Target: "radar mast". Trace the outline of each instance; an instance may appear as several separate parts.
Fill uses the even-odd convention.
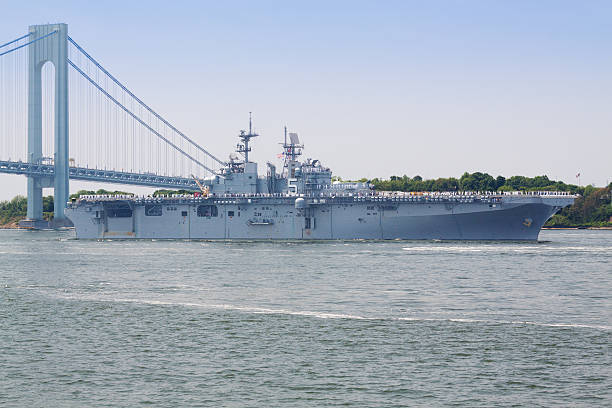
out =
[[[249,143],[251,138],[259,136],[259,134],[253,132],[252,125],[252,112],[249,112],[249,130],[247,134],[245,130],[241,130],[238,137],[241,139],[242,143],[237,144],[236,151],[237,152],[243,155],[245,164],[249,162],[249,153],[251,150]]]
[[[295,169],[299,164],[297,159],[302,154],[302,150],[305,145],[300,144],[299,137],[297,133],[287,133],[287,128],[285,125],[284,130],[284,143],[282,144],[283,150],[282,154],[284,158],[284,167],[287,171],[288,177],[294,177]],[[287,139],[289,136],[289,142]]]

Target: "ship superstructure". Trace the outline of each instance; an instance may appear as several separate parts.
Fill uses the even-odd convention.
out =
[[[330,169],[323,166],[319,160],[309,158],[301,162],[299,157],[303,154],[304,145],[300,144],[298,133],[288,133],[286,127],[284,133],[284,140],[279,157],[283,159],[283,166],[278,173],[276,167],[272,162],[267,162],[267,171],[265,176],[259,176],[258,164],[249,160],[249,154],[252,149],[250,142],[252,138],[260,136],[252,130],[252,121],[249,119],[249,131],[241,131],[238,136],[240,140],[236,147],[236,152],[229,155],[229,163],[218,174],[210,178],[197,181],[203,186],[207,186],[207,193],[213,196],[225,194],[260,194],[285,195],[314,194],[333,188],[338,189],[342,187],[332,184],[332,173]],[[362,190],[369,190],[369,186],[364,183],[352,183],[343,187],[349,189],[358,187]]]
[[[78,238],[247,239],[404,239],[537,240],[541,227],[558,210],[573,203],[575,197],[566,193],[550,192],[524,194],[520,193],[475,192],[413,193],[374,191],[368,183],[332,183],[332,171],[316,159],[300,160],[304,150],[297,134],[285,131],[280,157],[284,160],[279,173],[274,164],[268,162],[265,175],[259,175],[257,163],[250,161],[251,139],[257,136],[249,119],[249,130],[239,132],[240,141],[225,167],[216,175],[196,182],[202,190],[191,195],[177,195],[160,197],[110,196],[82,196],[68,205],[67,214],[74,224]]]

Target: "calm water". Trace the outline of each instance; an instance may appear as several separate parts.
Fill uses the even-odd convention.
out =
[[[612,231],[543,231],[539,243],[353,242],[303,243],[288,242],[76,241],[71,233],[0,231],[0,406],[157,406],[302,407],[327,406],[372,407],[417,406],[612,406]]]

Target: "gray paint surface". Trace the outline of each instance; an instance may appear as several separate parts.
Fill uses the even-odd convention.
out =
[[[201,196],[191,195],[141,198],[108,196],[85,196],[69,204],[66,211],[76,230],[78,238],[245,239],[415,239],[536,240],[543,224],[559,209],[574,202],[574,197],[560,193],[525,194],[499,193],[428,193],[374,192],[368,183],[332,183],[332,171],[317,160],[299,160],[303,149],[296,134],[282,144],[285,158],[282,171],[278,175],[274,166],[268,166],[267,176],[258,176],[257,163],[248,161],[246,139],[252,134],[241,133],[242,144],[236,150],[243,155],[244,161],[235,156],[219,174],[198,182],[204,187]]]
[[[536,196],[474,199],[470,202],[404,201],[400,199],[373,197],[356,197],[328,198],[323,205],[309,198],[303,210],[295,209],[295,197],[226,198],[214,199],[193,198],[145,200],[85,200],[68,206],[67,213],[75,225],[78,238],[101,239],[110,238],[185,239],[389,239],[510,240],[537,240],[542,225],[559,209],[574,199],[567,197],[544,197]],[[198,206],[217,206],[218,216],[198,216]],[[112,206],[128,207],[132,216],[118,217],[112,215]],[[160,216],[146,215],[145,208],[156,204],[163,210]]]

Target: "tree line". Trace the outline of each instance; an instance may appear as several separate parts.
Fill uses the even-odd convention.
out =
[[[405,176],[392,176],[387,180],[375,178],[371,180],[363,179],[359,181],[369,181],[376,190],[416,192],[421,191],[454,191],[562,191],[580,194],[585,188],[558,181],[550,180],[546,175],[533,177],[515,176],[508,178],[501,176],[494,177],[486,173],[476,172],[471,174],[466,172],[458,179],[453,177],[432,179],[424,179],[418,175],[412,178]]]

